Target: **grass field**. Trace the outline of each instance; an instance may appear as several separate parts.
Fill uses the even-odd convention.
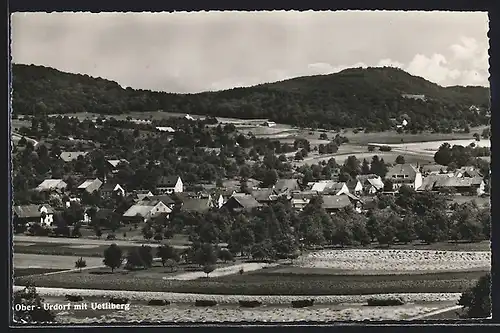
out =
[[[64,256],[72,256],[95,257],[102,258],[105,249],[109,247],[109,245],[93,245],[81,246],[72,244],[58,243],[38,243],[26,246],[21,243],[14,243],[14,253],[19,254],[37,254],[41,255]],[[125,252],[138,246],[119,246]]]
[[[52,255],[33,254],[19,253],[14,253],[13,258],[13,264],[14,268],[18,268],[57,269],[63,270],[66,269],[74,269],[76,260],[82,256],[74,256]],[[102,258],[90,257],[83,257],[88,267],[97,266],[102,265]]]
[[[138,274],[137,272],[106,274],[97,274],[91,270],[79,272],[71,272],[45,276],[39,276],[19,277],[15,279],[15,285],[25,285],[32,283],[38,287],[79,288],[105,290],[160,291],[169,292],[232,295],[354,295],[392,293],[453,293],[462,292],[467,288],[473,285],[484,272],[457,272],[404,275],[352,276],[341,275],[279,274],[268,273],[264,270],[236,275],[213,278],[203,278],[189,281],[167,280],[159,277],[168,275],[169,269],[161,267],[156,267]]]
[[[58,272],[63,270],[64,269],[50,268],[14,268],[13,273],[14,277],[18,277],[34,275],[47,273]]]

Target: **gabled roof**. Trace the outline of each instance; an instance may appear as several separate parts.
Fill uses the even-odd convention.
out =
[[[291,197],[294,199],[310,199],[319,195],[318,194],[316,191],[296,191],[298,192],[293,192],[291,193]]]
[[[381,177],[375,174],[367,174],[363,175],[358,175],[356,178],[362,183],[369,179],[380,179]]]
[[[422,166],[422,172],[426,173],[433,172],[437,172],[446,171],[446,167],[438,164],[427,164]]]
[[[161,176],[156,183],[158,185],[156,186],[174,187],[180,177],[178,176]]]
[[[119,186],[123,188],[120,184],[114,183],[106,183],[101,187],[101,191],[113,191],[115,190],[117,186]]]
[[[189,198],[184,201],[183,202],[181,209],[182,211],[195,212],[202,212],[206,211],[210,209],[210,200],[206,198],[199,199],[197,198]]]
[[[324,190],[324,192],[337,192],[341,190],[341,189],[347,184],[343,182],[332,182],[334,183],[329,183],[327,187]]]
[[[96,213],[96,219],[100,220],[99,219],[104,220],[108,219],[115,214],[115,213],[113,209],[101,208]]]
[[[276,200],[276,193],[274,189],[270,188],[261,188],[263,189],[252,190],[251,193],[252,197],[253,197],[259,202],[269,201]]]
[[[151,212],[151,210],[160,202],[158,201],[153,201],[146,205],[146,203],[136,204],[130,207],[123,215],[125,217],[134,217],[138,215],[144,217]],[[169,210],[168,207],[167,210]]]
[[[89,153],[87,152],[78,151],[76,152],[63,152],[60,154],[60,158],[65,162],[69,162],[78,159],[79,156],[85,156]]]
[[[96,184],[103,183],[97,178],[95,179],[89,179],[85,180],[82,184],[78,186],[78,189],[85,189],[94,184]]]
[[[354,191],[356,186],[357,186],[359,182],[360,184],[359,180],[351,180],[345,183],[347,187],[349,190],[350,191]]]
[[[47,213],[49,214],[53,214],[54,210],[51,206],[47,204],[42,204],[44,205],[28,205],[14,206],[13,208],[14,214],[21,218],[37,218],[41,216],[41,215],[40,211],[41,207],[45,207],[47,209]]]
[[[275,185],[274,187],[277,192],[279,193],[294,190],[298,188],[299,184],[297,179],[279,179]]]
[[[129,162],[125,159],[120,159],[116,160],[107,160],[107,162],[111,165],[112,165],[113,168],[116,168],[119,164],[123,163],[128,164]]]
[[[42,183],[38,185],[36,189],[40,191],[55,189],[62,188],[66,188],[67,186],[67,184],[61,179],[47,179],[42,182]]]
[[[384,188],[384,184],[382,180],[379,178],[371,178],[366,180],[365,184],[367,183],[375,188],[375,189],[380,190]]]
[[[339,209],[350,206],[351,202],[348,196],[346,195],[327,195],[323,196],[323,202],[322,207],[325,209]]]
[[[250,195],[234,195],[227,201],[225,205],[231,201],[232,200],[233,200],[239,204],[242,208],[246,209],[250,209],[260,207],[262,206],[255,198]]]
[[[141,201],[156,202],[160,201],[164,203],[164,204],[168,206],[168,205],[175,204],[175,202],[170,196],[166,195],[155,195],[151,196],[144,196],[142,200]]]
[[[462,178],[454,177],[448,177],[444,178],[444,177],[437,180],[434,185],[436,187],[467,187],[476,186],[480,185],[483,181],[482,178],[478,177],[469,178],[469,177]]]
[[[409,179],[415,178],[416,174],[419,172],[417,168],[413,165],[409,164],[398,164],[389,168],[389,169],[386,176],[387,178],[391,178],[394,175],[408,175]]]
[[[164,132],[173,133],[176,131],[171,127],[156,127],[157,130],[161,132]]]

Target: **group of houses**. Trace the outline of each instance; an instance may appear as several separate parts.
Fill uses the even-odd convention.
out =
[[[374,174],[360,175],[353,180],[346,182],[331,180],[324,180],[303,184],[297,179],[279,179],[275,185],[269,188],[249,187],[249,193],[238,193],[238,188],[227,188],[207,187],[204,191],[194,192],[185,191],[184,184],[180,176],[163,176],[158,179],[154,191],[140,190],[126,191],[125,187],[118,183],[102,181],[98,178],[84,180],[73,191],[65,205],[69,207],[72,201],[78,201],[84,192],[91,194],[98,192],[101,197],[106,198],[116,195],[133,197],[134,203],[121,216],[122,223],[139,223],[162,215],[168,219],[174,210],[202,213],[211,209],[219,209],[224,208],[234,212],[246,211],[265,206],[284,198],[298,211],[302,211],[315,196],[322,195],[322,206],[329,213],[334,213],[348,206],[361,213],[370,208],[374,196],[381,192],[394,194],[404,185],[418,191],[436,191],[441,192],[446,190],[467,195],[482,195],[485,191],[485,185],[482,177],[478,171],[470,167],[459,169],[453,172],[447,172],[444,167],[432,165],[420,167],[409,164],[397,164],[390,168],[384,179]],[[55,209],[47,204],[15,206],[13,212],[16,217],[29,223],[37,222],[45,226],[52,226]],[[68,185],[63,179],[46,179],[36,187],[35,191],[46,192],[67,193]],[[98,209],[98,218],[105,219],[115,213],[111,209]],[[109,162],[112,168],[127,161],[111,160]],[[90,223],[90,217],[85,212],[82,223]]]

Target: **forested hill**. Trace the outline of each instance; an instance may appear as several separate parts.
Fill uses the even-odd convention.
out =
[[[373,130],[388,128],[391,119],[405,115],[409,117],[411,125],[418,128],[431,127],[435,129],[483,124],[488,121],[485,111],[489,109],[489,89],[482,87],[442,87],[419,77],[413,76],[399,69],[387,68],[348,69],[335,74],[303,77],[251,87],[193,94],[178,94],[123,88],[115,82],[85,75],[64,73],[54,69],[41,66],[13,64],[13,113],[20,114],[90,112],[104,114],[118,114],[130,111],[151,111],[162,110],[170,112],[240,118],[268,118],[277,122],[301,126],[330,128],[341,127],[367,127]],[[425,95],[425,100],[406,98],[402,94]],[[469,110],[472,105],[479,107],[482,111]]]

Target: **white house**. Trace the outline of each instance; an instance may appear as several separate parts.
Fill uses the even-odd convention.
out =
[[[41,192],[60,191],[64,191],[67,187],[67,183],[65,182],[61,179],[46,179],[40,184],[35,188],[35,190]]]
[[[114,193],[123,197],[124,197],[126,193],[124,188],[119,184],[110,183],[106,183],[101,187],[100,192],[101,196],[107,198],[111,197]]]
[[[52,207],[47,204],[41,205],[33,205],[13,206],[13,216],[28,225],[35,223],[40,223],[41,226],[46,227],[51,227],[53,223],[53,219],[54,211]]]
[[[169,214],[173,211],[168,207],[161,201],[156,200],[154,201],[143,201],[142,200],[140,204],[136,204],[132,206],[123,214],[122,219],[125,222],[146,222],[147,220],[160,214]]]
[[[156,188],[157,194],[165,194],[180,193],[184,191],[183,187],[183,183],[180,177],[178,176],[163,176],[157,181]]]
[[[86,180],[80,185],[78,186],[77,190],[82,192],[84,191],[90,194],[94,192],[99,190],[99,189],[102,185],[103,184],[102,181],[97,178],[96,179],[92,179]]]
[[[373,174],[369,174],[365,175],[361,175],[357,176],[357,180],[360,181],[363,187],[363,192],[366,194],[373,195],[383,190],[384,186],[384,184],[380,176]]]
[[[386,175],[386,179],[391,181],[393,185],[393,190],[399,189],[403,184],[417,191],[422,185],[423,181],[422,175],[419,169],[418,165],[416,166],[409,164],[398,164],[391,167],[388,171]]]
[[[326,192],[330,194],[339,195],[349,193],[349,190],[346,183],[342,182],[337,182],[329,180],[327,181],[321,181],[314,183],[311,189],[311,191],[315,191],[319,193],[321,193]]]

